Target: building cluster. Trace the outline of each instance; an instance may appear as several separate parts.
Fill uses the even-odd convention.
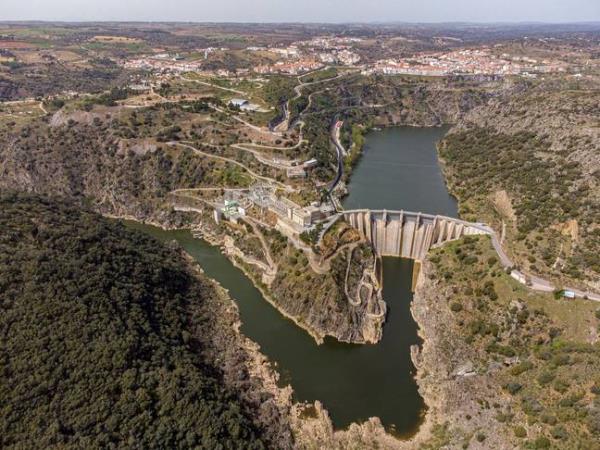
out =
[[[295,75],[321,68],[325,65],[321,62],[311,58],[299,58],[301,59],[286,61],[279,61],[273,64],[263,65],[259,66],[254,69],[254,72],[260,74],[269,74],[278,73]]]
[[[313,49],[338,49],[338,50],[350,48],[353,44],[359,43],[363,41],[363,39],[354,37],[345,37],[329,36],[327,37],[316,37],[310,40],[297,42],[295,45],[299,47],[307,47]]]
[[[307,41],[297,42],[296,46],[301,47],[309,54],[318,55],[319,60],[327,64],[352,65],[359,63],[360,57],[357,53],[352,50],[352,45],[363,40],[359,38],[345,37],[318,37]]]
[[[525,56],[512,56],[508,54],[497,55],[488,47],[473,49],[464,49],[447,52],[425,53],[417,54],[411,57],[383,59],[372,64],[360,66],[364,74],[440,76],[455,75],[513,75],[534,76],[538,73],[562,72],[567,70],[566,63],[547,60],[538,60]],[[302,41],[283,47],[268,47],[252,46],[245,49],[251,52],[269,52],[276,56],[277,61],[248,69],[204,71],[207,76],[242,76],[251,72],[258,74],[280,74],[297,75],[322,68],[327,65],[357,66],[362,59],[352,46],[362,39],[349,37],[317,37],[310,40]],[[150,70],[156,73],[165,73],[202,72],[202,65],[211,53],[228,49],[211,47],[198,50],[205,57],[189,61],[177,54],[162,53],[123,62],[126,68]]]
[[[362,71],[366,74],[377,73],[389,75],[396,75],[400,74],[430,76],[461,75],[459,74],[478,75],[515,75],[533,73],[545,73],[563,71],[567,70],[565,64],[548,61],[538,61],[534,59],[525,57],[512,57],[506,54],[499,56],[494,55],[487,49],[466,49],[443,53],[431,53],[418,55],[410,58],[380,60]]]
[[[208,59],[209,54],[210,54],[217,51],[226,51],[229,49],[225,48],[221,48],[210,47],[206,48],[197,50],[201,53],[203,53],[203,56],[205,60]]]
[[[223,217],[228,220],[232,222],[237,224],[240,218],[246,216],[246,209],[240,205],[238,200],[234,199],[225,199],[223,205],[222,205],[214,210],[214,219],[218,224]]]
[[[124,61],[123,66],[128,69],[141,70],[149,70],[154,72],[165,73],[169,72],[180,73],[196,71],[201,71],[201,62],[197,61],[187,61],[178,55],[173,56],[166,54],[158,54],[152,56],[129,60]]]
[[[285,197],[278,196],[273,189],[263,186],[252,187],[248,193],[237,191],[228,192],[225,201],[216,207],[214,213],[215,221],[219,222],[223,218],[232,222],[237,223],[252,207],[256,207],[261,214],[272,213],[277,219],[276,226],[287,234],[297,235],[309,229],[328,216],[333,212],[329,206],[316,204],[304,207]]]
[[[318,54],[320,61],[329,64],[349,65],[354,65],[360,62],[360,56],[356,53],[349,50],[344,49],[342,50],[334,50],[327,52],[321,52]]]
[[[297,46],[293,45],[286,47],[271,47],[251,46],[246,48],[247,51],[255,52],[268,52],[276,54],[278,56],[286,58],[296,58],[300,57],[301,53]]]
[[[278,218],[278,226],[290,228],[295,232],[299,233],[309,228],[318,221],[323,219],[325,215],[321,209],[316,205],[302,207],[289,199],[284,197],[278,197],[272,193],[267,199],[267,208],[272,212],[276,214]]]
[[[274,54],[278,57],[284,59],[271,64],[265,64],[254,68],[254,72],[260,74],[269,74],[278,73],[295,75],[320,68],[322,65],[317,59],[312,56],[308,57],[304,55],[297,46],[292,45],[285,47],[258,47],[254,46],[246,48],[247,51],[256,51],[269,52]]]
[[[249,47],[245,50],[252,51],[264,51],[276,54],[276,55],[285,59],[282,61],[278,61],[272,64],[263,65],[256,68],[255,72],[264,74],[273,73],[299,74],[304,72],[321,68],[325,64],[352,65],[359,63],[361,57],[352,50],[351,44],[361,40],[357,38],[322,37],[313,39],[309,41],[301,41],[286,47]]]

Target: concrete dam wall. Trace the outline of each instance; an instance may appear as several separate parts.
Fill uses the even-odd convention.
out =
[[[396,256],[422,261],[430,248],[462,237],[466,235],[491,234],[491,230],[486,226],[482,224],[471,223],[449,217],[404,211],[370,210],[353,210],[340,213],[349,224],[361,232],[372,245],[379,256]]]

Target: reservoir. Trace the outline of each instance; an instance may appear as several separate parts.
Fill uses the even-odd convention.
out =
[[[265,300],[249,279],[214,247],[192,236],[189,231],[168,231],[131,222],[132,227],[143,230],[163,241],[177,240],[184,249],[199,262],[205,273],[226,288],[239,307],[242,323],[241,332],[260,345],[263,353],[270,359],[281,375],[281,383],[292,385],[296,401],[321,401],[330,414],[336,428],[343,428],[354,422],[361,422],[373,416],[379,417],[387,429],[403,436],[413,434],[422,420],[424,405],[414,380],[415,369],[410,358],[410,346],[419,343],[416,324],[410,314],[412,261],[398,258],[383,258],[384,285],[383,294],[389,310],[382,341],[376,345],[350,345],[328,339],[320,346],[305,332],[283,316]],[[345,208],[373,208],[402,209],[456,215],[456,206],[446,190],[437,162],[435,144],[443,135],[444,129],[395,128],[369,134],[366,139],[365,153],[356,167],[349,186],[351,194],[345,201]],[[428,204],[417,205],[414,198],[419,198]],[[383,180],[382,169],[390,176]]]
[[[349,195],[343,203],[345,209],[375,209],[402,210],[458,217],[456,200],[448,193],[439,164],[435,145],[448,132],[448,127],[433,128],[396,127],[369,133],[366,137],[362,155],[351,176],[349,187]]]

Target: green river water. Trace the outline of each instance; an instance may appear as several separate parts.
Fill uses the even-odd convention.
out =
[[[204,241],[194,238],[189,231],[165,231],[158,228],[131,222],[130,227],[142,230],[163,241],[177,240],[182,247],[199,262],[205,273],[226,288],[239,307],[243,333],[258,344],[280,373],[282,385],[291,384],[296,399],[302,401],[320,400],[329,412],[336,428],[343,428],[354,422],[361,422],[373,416],[379,417],[388,430],[403,436],[413,434],[421,422],[425,407],[414,380],[415,369],[410,358],[410,346],[418,343],[417,326],[410,313],[412,268],[412,261],[398,258],[383,258],[383,296],[388,305],[388,312],[382,341],[376,345],[350,345],[328,339],[320,346],[304,331],[283,316],[265,300],[249,279],[216,249]],[[364,154],[354,171],[349,187],[350,193],[344,203],[346,208],[401,209],[456,216],[456,204],[448,194],[437,161],[435,143],[444,135],[445,129],[401,127],[374,132],[367,136]]]

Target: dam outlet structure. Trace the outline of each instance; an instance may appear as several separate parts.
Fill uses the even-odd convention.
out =
[[[378,256],[391,256],[423,261],[430,248],[455,240],[467,235],[492,235],[492,230],[484,224],[467,222],[459,219],[443,216],[426,214],[418,212],[378,210],[361,209],[344,211],[340,214],[350,225],[358,230],[372,245]]]

